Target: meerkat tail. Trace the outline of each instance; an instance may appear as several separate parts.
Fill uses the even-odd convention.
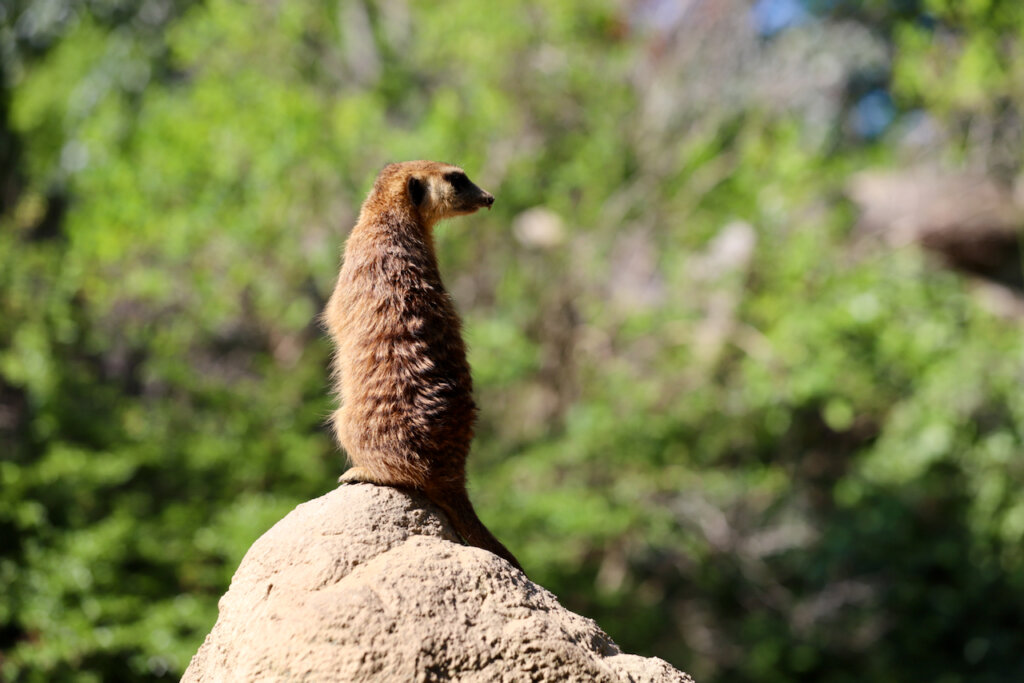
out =
[[[484,549],[504,559],[522,572],[523,568],[514,556],[486,527],[477,515],[468,496],[464,490],[441,492],[436,498],[431,495],[431,500],[440,507],[447,515],[456,531],[467,544]]]

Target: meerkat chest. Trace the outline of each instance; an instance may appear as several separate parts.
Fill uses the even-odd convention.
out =
[[[362,335],[370,334],[376,338],[395,334],[432,339],[448,335],[458,335],[461,323],[453,302],[443,284],[432,249],[417,240],[398,236],[389,236],[373,242],[361,241],[349,245],[339,282],[345,326],[349,334]]]

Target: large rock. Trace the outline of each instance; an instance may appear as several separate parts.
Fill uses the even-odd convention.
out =
[[[421,496],[385,487],[347,485],[299,506],[252,545],[219,604],[220,616],[184,675],[183,681],[389,681],[672,681],[692,683],[692,679],[661,660],[624,654],[591,620],[565,610],[550,593],[489,552],[461,545],[443,514]]]

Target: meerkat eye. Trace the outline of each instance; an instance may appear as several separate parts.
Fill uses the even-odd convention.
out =
[[[460,191],[466,189],[470,184],[467,176],[463,173],[451,173],[446,176],[446,180],[452,185],[455,190]]]

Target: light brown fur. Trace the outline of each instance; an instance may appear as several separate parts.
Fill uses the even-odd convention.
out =
[[[493,203],[493,197],[469,181],[459,167],[428,161],[415,161],[389,165],[382,170],[361,209],[359,219],[346,242],[343,266],[323,318],[336,347],[333,379],[342,403],[333,416],[334,431],[354,466],[341,477],[343,483],[364,482],[419,490],[446,512],[463,540],[499,555],[520,568],[515,558],[480,522],[467,495],[465,468],[477,410],[472,395],[472,382],[461,331],[461,321],[440,278],[431,231],[438,220],[472,213]]]

